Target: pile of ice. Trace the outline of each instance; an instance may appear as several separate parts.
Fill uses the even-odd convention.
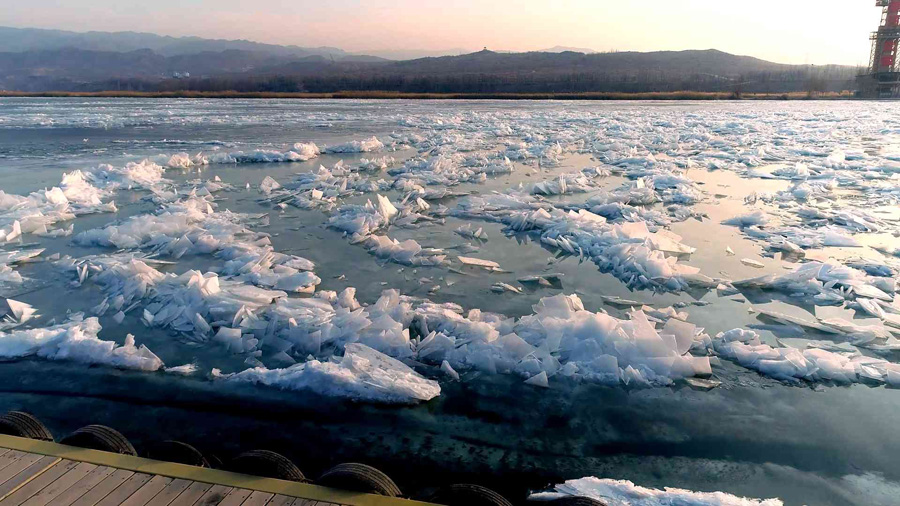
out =
[[[7,298],[0,304],[0,330],[16,327],[23,324],[36,316],[37,310],[32,306],[26,303]]]
[[[94,213],[107,212],[116,212],[116,207],[113,202],[105,203],[100,199],[107,197],[109,193],[91,184],[84,172],[77,170],[63,175],[60,186],[32,193],[25,197],[6,193],[0,190],[0,243],[17,240],[24,234],[32,234],[48,236],[66,235],[70,232],[65,229],[51,230],[51,226],[60,222],[72,220],[77,216]]]
[[[633,288],[653,288],[676,291],[686,289],[691,285],[707,287],[714,286],[718,282],[699,273],[701,269],[678,263],[678,256],[692,254],[694,249],[681,243],[681,237],[666,230],[651,232],[644,221],[633,222],[609,223],[606,218],[583,209],[565,212],[557,209],[513,212],[503,220],[510,229],[517,232],[535,230],[540,232],[540,240],[544,244],[572,255],[591,258],[604,272],[611,273]]]
[[[694,249],[681,243],[681,237],[660,227],[672,221],[656,211],[647,211],[618,201],[618,194],[601,193],[588,200],[582,209],[572,206],[567,210],[560,209],[537,197],[517,191],[464,198],[453,212],[456,217],[504,222],[509,233],[533,232],[539,234],[541,243],[567,254],[590,258],[605,272],[610,272],[633,288],[650,288],[676,291],[685,289],[689,286],[714,287],[721,282],[701,274],[699,269],[679,263],[679,257],[693,253]],[[679,219],[686,219],[690,214],[684,214]]]
[[[378,151],[384,149],[384,144],[375,137],[374,136],[360,141],[349,141],[345,143],[325,147],[321,152],[328,153],[358,153]]]
[[[205,341],[214,333],[212,329],[237,328],[237,336],[226,332],[219,337],[227,337],[229,347],[241,353],[255,348],[253,332],[261,330],[256,312],[266,308],[275,300],[288,296],[285,292],[262,289],[237,280],[221,279],[216,273],[188,271],[180,275],[162,273],[142,260],[122,254],[111,256],[100,256],[79,260],[62,260],[58,263],[64,268],[76,271],[82,283],[90,278],[101,287],[107,297],[93,310],[99,317],[111,311],[115,320],[122,322],[128,312],[143,307],[141,318],[145,325],[170,329],[196,341]],[[263,331],[268,323],[262,322]],[[249,336],[242,336],[244,330]]]
[[[670,487],[666,487],[662,490],[649,488],[636,485],[630,481],[587,477],[568,481],[555,487],[553,492],[532,494],[529,499],[536,501],[549,501],[564,497],[586,497],[598,500],[610,506],[782,506],[783,502],[777,498],[765,499],[757,499],[740,497],[723,492],[699,492]]]
[[[206,163],[231,164],[258,163],[270,163],[303,162],[318,157],[321,151],[315,143],[295,143],[293,148],[286,151],[268,150],[255,150],[246,152],[242,151],[223,153],[214,153],[204,158]]]
[[[214,205],[208,198],[192,196],[184,200],[164,205],[158,213],[137,215],[117,224],[82,232],[75,237],[74,243],[85,246],[92,245],[125,249],[141,249],[149,253],[165,255],[177,259],[187,254],[214,254],[225,261],[222,271],[223,275],[240,277],[260,286],[310,294],[321,280],[310,271],[315,267],[310,261],[301,257],[275,252],[268,237],[251,231],[243,225],[254,218],[262,217],[215,210]]]
[[[376,205],[369,199],[365,205],[349,204],[340,207],[328,221],[329,226],[350,235],[355,243],[373,233],[384,229],[401,213],[388,198],[381,195],[377,195]]]
[[[280,299],[263,315],[272,325],[273,333],[263,336],[263,344],[285,353],[280,359],[287,361],[294,361],[288,353],[301,358],[311,354],[315,356],[326,356],[339,351],[348,344],[359,343],[396,358],[411,358],[414,354],[409,328],[412,318],[412,300],[402,296],[395,290],[386,290],[374,304],[364,307],[355,299],[355,288],[348,288],[339,294],[327,291],[318,293],[315,298],[290,298]]]
[[[429,209],[430,205],[421,199],[414,199],[410,202],[404,201],[405,205],[401,204],[402,209],[398,209],[389,199],[379,194],[375,205],[370,199],[365,205],[348,204],[340,207],[328,220],[329,226],[341,231],[350,236],[351,242],[360,244],[376,257],[405,265],[439,265],[444,263],[446,256],[442,249],[424,248],[416,241],[411,239],[400,242],[381,234],[392,224],[410,226],[421,220],[428,220],[420,212]]]
[[[267,176],[260,188],[266,195],[266,201],[276,204],[286,204],[305,209],[318,208],[329,211],[336,205],[337,199],[355,195],[389,188],[391,184],[381,181],[376,183],[371,181],[366,177],[346,166],[340,161],[330,169],[321,166],[314,172],[299,173],[293,181],[282,186]]]
[[[439,395],[441,390],[437,382],[423,377],[401,362],[361,344],[347,344],[344,350],[344,355],[328,361],[313,360],[281,369],[254,368],[230,375],[220,375],[225,381],[253,383],[286,390],[301,390],[310,391],[326,396],[381,403],[409,404],[430,400]]]
[[[163,367],[163,362],[144,345],[137,347],[133,336],[129,334],[121,346],[112,341],[105,341],[98,338],[101,327],[97,318],[78,319],[56,326],[23,330],[16,330],[6,333],[0,331],[0,358],[19,358],[35,356],[52,360],[65,360],[88,364],[108,365],[119,368],[146,371],[157,371]]]
[[[434,266],[444,264],[447,256],[442,249],[430,248],[424,248],[416,241],[410,238],[402,242],[383,235],[372,234],[366,237],[361,243],[370,253],[379,258],[404,265],[417,266]]]
[[[896,290],[896,280],[891,277],[883,277],[869,276],[863,271],[831,261],[824,262],[812,261],[798,266],[791,271],[783,274],[770,274],[734,282],[733,286],[740,288],[751,288],[780,291],[793,297],[807,298],[818,304],[839,304],[859,298],[874,299],[889,302],[893,301]]]
[[[494,314],[473,310],[464,318],[461,309],[451,304],[423,304],[415,309],[414,326],[418,334],[425,336],[415,348],[418,360],[439,363],[445,360],[456,369],[475,369],[493,373],[514,373],[530,377],[541,376],[544,381],[557,374],[606,384],[666,385],[675,379],[711,375],[709,358],[690,356],[689,349],[708,338],[697,326],[671,318],[660,330],[641,310],[630,313],[630,320],[621,320],[604,313],[587,311],[577,295],[558,295],[544,298],[533,307],[534,314],[522,317],[518,321]]]
[[[468,158],[459,153],[452,155],[439,155],[428,158],[413,158],[405,162],[403,166],[391,169],[387,173],[395,177],[393,185],[395,189],[406,189],[412,185],[427,186],[451,186],[466,182],[471,183],[484,183],[487,179],[487,175],[505,174],[513,171],[514,167],[508,158],[496,162],[483,159]]]
[[[259,149],[250,151],[218,152],[192,158],[173,160],[169,161],[170,166],[184,166],[188,167],[213,163],[224,164],[273,163],[305,162],[318,157],[323,153],[358,153],[378,151],[384,149],[384,144],[374,137],[358,141],[354,141],[322,148],[311,142],[305,143],[296,143],[289,149],[284,151]]]
[[[767,376],[783,381],[794,382],[801,380],[812,382],[828,381],[841,384],[865,382],[887,384],[891,386],[900,386],[900,365],[881,359],[863,356],[859,351],[831,351],[818,347],[809,347],[802,349],[787,347],[776,348],[761,342],[758,334],[752,330],[735,329],[718,334],[712,343],[715,350],[719,355],[734,360],[744,367],[755,370]]]
[[[609,170],[597,167],[590,167],[577,172],[567,173],[560,174],[557,179],[538,182],[530,185],[529,192],[533,194],[542,195],[560,195],[572,193],[582,193],[591,191],[597,188],[598,184],[597,179],[609,176],[610,172]]]
[[[123,167],[116,167],[106,164],[87,170],[82,174],[79,170],[72,174],[82,176],[92,184],[106,191],[121,190],[133,190],[140,189],[149,190],[162,184],[171,184],[171,182],[164,179],[165,168],[150,160],[146,159],[139,162],[129,162]],[[187,162],[183,159],[169,161],[175,165],[183,165]]]
[[[34,260],[43,253],[44,249],[31,249],[29,250],[12,250],[0,251],[0,283],[20,284],[24,281],[24,277],[14,269],[19,265]]]
[[[242,234],[250,234],[241,223],[248,217],[227,211],[216,212],[212,201],[198,197],[194,197],[162,206],[158,213],[136,215],[122,222],[86,231],[75,236],[74,243],[85,246],[91,245],[124,249],[148,249],[178,258],[191,251],[202,251],[208,253],[218,250],[222,245],[235,241],[235,237]]]

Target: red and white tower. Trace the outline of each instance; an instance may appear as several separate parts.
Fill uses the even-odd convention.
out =
[[[864,91],[866,95],[884,98],[891,98],[900,96],[900,58],[897,53],[900,48],[900,0],[876,0],[876,6],[883,8],[880,26],[871,36],[872,46],[869,65],[868,89]]]

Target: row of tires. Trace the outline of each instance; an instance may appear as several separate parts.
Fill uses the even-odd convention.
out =
[[[291,460],[280,454],[266,450],[254,450],[242,453],[225,464],[214,456],[206,455],[187,443],[169,440],[152,446],[147,454],[152,459],[201,467],[222,469],[233,472],[277,479],[307,483],[333,488],[392,497],[403,497],[402,492],[392,479],[374,467],[358,463],[342,463],[328,470],[317,481],[309,480]],[[127,455],[137,456],[137,451],[124,435],[112,428],[101,425],[87,425],[59,440],[60,444]],[[483,486],[471,484],[456,484],[444,487],[424,499],[431,502],[451,506],[511,506],[510,502],[498,493]],[[11,411],[0,417],[0,434],[53,442],[55,437],[34,415],[18,411]],[[605,506],[602,502],[593,499],[580,497],[567,497],[544,503],[553,506]]]

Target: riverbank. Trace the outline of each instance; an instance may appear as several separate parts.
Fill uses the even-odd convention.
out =
[[[6,91],[0,90],[0,97],[45,97],[126,98],[241,98],[280,99],[393,99],[486,100],[682,100],[845,100],[855,98],[851,92],[838,92],[820,93],[811,95],[805,92],[736,95],[730,92],[694,92],[690,91],[631,93],[608,92],[566,93],[412,93],[377,91],[347,91],[326,93],[288,92],[252,92],[220,91],[216,92],[184,91],[152,92],[129,91],[72,92],[68,91],[30,92]]]

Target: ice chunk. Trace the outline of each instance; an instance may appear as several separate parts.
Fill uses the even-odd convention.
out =
[[[872,381],[882,383],[889,381],[890,373],[900,371],[900,365],[881,359],[867,357],[855,352],[829,351],[820,346],[811,346],[805,349],[782,347],[776,348],[761,342],[756,332],[737,329],[717,335],[713,341],[714,349],[721,355],[736,361],[741,365],[776,379],[789,382],[805,381],[814,382],[828,381],[838,383],[855,383],[865,381]]]
[[[500,293],[509,292],[520,294],[522,293],[522,289],[506,283],[501,282],[497,282],[492,285],[491,290],[496,293]]]
[[[260,191],[267,194],[282,187],[281,185],[270,176],[266,176],[260,184]]]
[[[447,360],[443,360],[441,364],[441,371],[443,372],[452,379],[458,381],[460,378],[459,374],[454,370]]]
[[[570,496],[591,498],[614,506],[779,506],[783,506],[783,502],[777,498],[765,499],[756,499],[740,497],[723,492],[698,492],[670,487],[661,490],[642,487],[626,480],[602,479],[593,476],[569,481],[555,487],[553,492],[532,494],[530,499],[535,501],[548,500]]]
[[[36,356],[53,360],[66,360],[89,364],[101,364],[126,369],[133,369],[145,371],[156,371],[163,367],[162,361],[143,345],[137,347],[133,336],[129,334],[121,346],[112,341],[99,340],[98,335],[101,327],[97,318],[88,318],[51,327],[12,331],[8,333],[0,332],[0,357],[13,358]]]
[[[246,370],[226,377],[226,381],[253,383],[288,390],[308,390],[322,395],[342,397],[362,401],[406,404],[429,400],[440,395],[440,387],[437,382],[423,377],[404,364],[359,343],[346,345],[344,357],[334,362],[322,362],[315,360],[294,365],[284,369],[268,369],[261,367]]]
[[[4,304],[0,305],[0,310],[5,310],[5,316],[9,317],[19,324],[23,323],[31,319],[36,314],[36,309],[31,305],[8,298],[4,300]]]
[[[199,369],[197,365],[192,363],[188,363],[180,366],[172,367],[166,367],[165,372],[178,375],[187,376],[195,374]]]
[[[497,262],[470,257],[458,256],[458,260],[462,263],[466,265],[470,265],[475,266],[482,267],[489,270],[500,270],[500,266]]]
[[[734,217],[724,221],[723,224],[741,227],[746,227],[759,225],[763,225],[769,222],[769,217],[763,210],[757,210],[750,213]]]
[[[329,153],[357,153],[377,151],[384,148],[384,144],[375,137],[374,136],[360,141],[353,141],[324,148],[322,152]]]
[[[536,386],[544,388],[549,388],[548,377],[546,371],[542,371],[528,379],[524,382],[529,385]]]
[[[752,267],[757,268],[764,268],[765,264],[756,260],[747,258],[743,258],[740,260],[742,264]]]

